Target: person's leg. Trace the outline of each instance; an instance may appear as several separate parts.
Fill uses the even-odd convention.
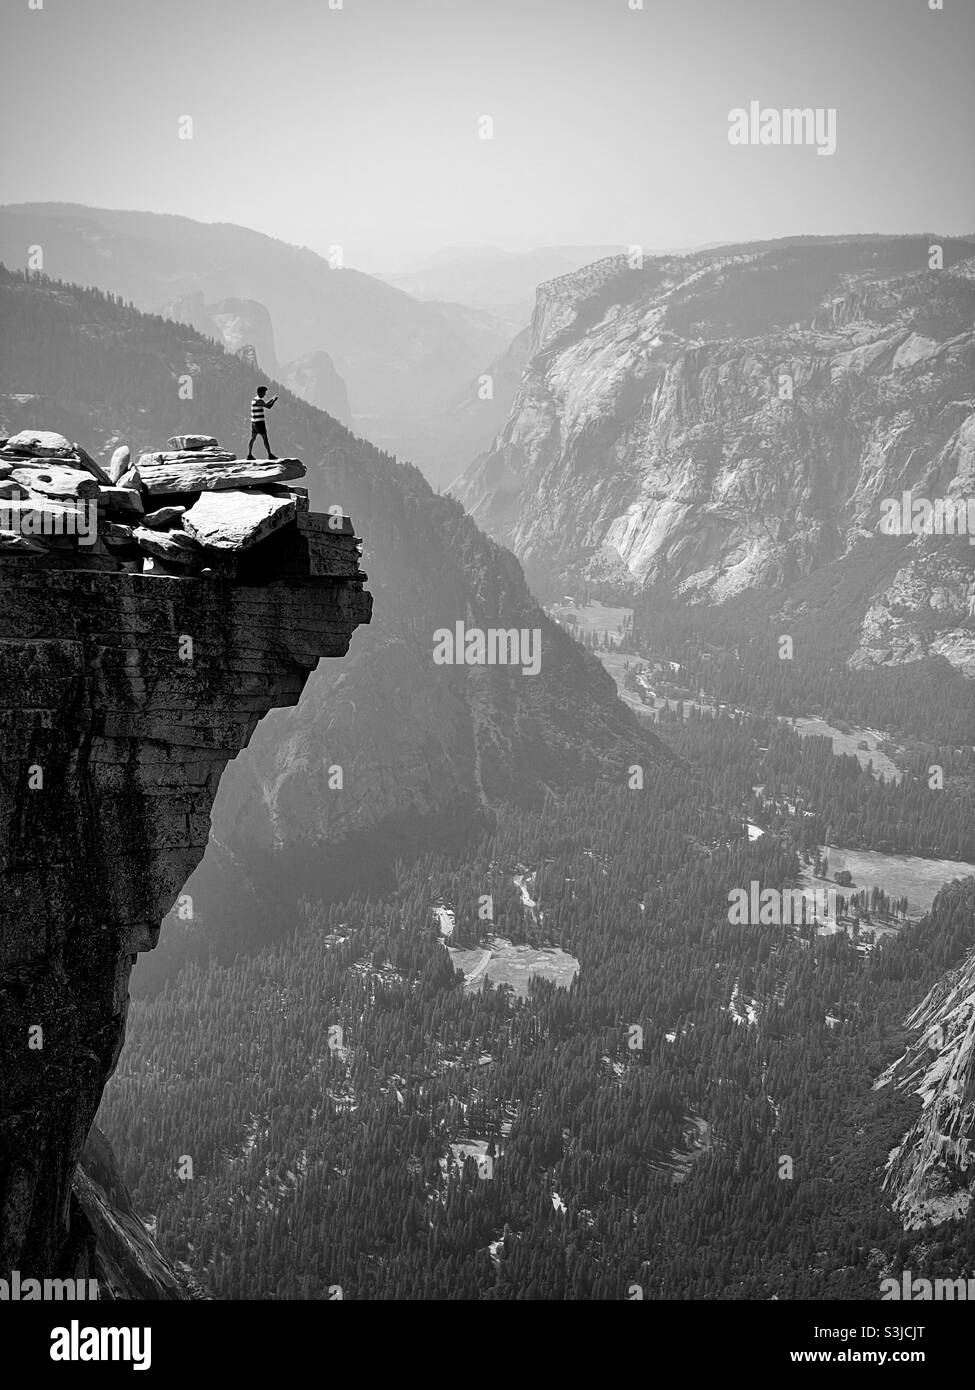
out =
[[[266,451],[267,456],[269,460],[277,457],[271,452],[268,436],[266,422],[260,430]]]
[[[258,428],[252,425],[252,430],[247,449],[247,460],[253,460],[253,447],[255,439],[258,437]]]

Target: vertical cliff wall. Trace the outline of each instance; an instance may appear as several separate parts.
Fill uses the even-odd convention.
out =
[[[294,704],[318,658],[345,656],[354,627],[370,619],[371,597],[364,591],[350,524],[331,539],[328,562],[309,562],[299,537],[277,533],[262,573],[261,548],[255,546],[245,575],[138,573],[90,555],[7,555],[0,559],[0,715],[3,751],[0,794],[0,1276],[13,1269],[34,1277],[89,1277],[95,1272],[94,1233],[72,1189],[76,1163],[124,1039],[130,970],[137,954],[155,946],[161,920],[206,849],[211,806],[224,765],[246,744],[261,716],[273,707]]]

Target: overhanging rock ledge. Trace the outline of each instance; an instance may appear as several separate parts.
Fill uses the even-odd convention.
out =
[[[348,518],[312,514],[296,489],[295,509],[277,529],[239,553],[200,551],[201,565],[175,572],[165,560],[144,570],[108,545],[11,546],[0,554],[0,720],[3,724],[0,802],[0,1277],[74,1278],[106,1276],[95,1242],[100,1214],[91,1212],[91,1183],[76,1180],[76,1168],[104,1088],[117,1062],[124,1038],[130,970],[137,954],[157,944],[159,925],[206,849],[212,804],[224,764],[246,745],[260,718],[273,707],[294,705],[319,658],[345,656],[355,627],[370,620],[372,601],[358,566],[359,546]],[[146,1276],[144,1289],[126,1291],[117,1273],[108,1292],[154,1297],[181,1296]]]

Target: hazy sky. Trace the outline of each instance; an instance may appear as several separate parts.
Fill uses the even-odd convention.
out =
[[[944,0],[943,12],[930,11],[929,0],[643,0],[643,10],[629,9],[636,0],[345,0],[338,10],[323,0],[49,0],[0,0],[4,76],[0,91],[0,202],[62,201],[180,213],[206,221],[234,221],[319,250],[342,243],[346,264],[393,269],[420,250],[444,245],[633,244],[662,248],[802,233],[974,230],[975,0]],[[729,145],[728,113],[755,100],[768,107],[836,107],[836,154],[822,157],[811,147]],[[479,117],[493,117],[494,139],[478,138]],[[178,139],[179,120],[192,116],[193,139]]]

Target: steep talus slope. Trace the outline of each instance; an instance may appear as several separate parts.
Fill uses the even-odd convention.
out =
[[[908,491],[931,498],[975,492],[973,381],[975,374],[975,244],[932,237],[783,242],[648,260],[636,270],[622,258],[609,259],[539,288],[529,361],[515,407],[490,452],[474,464],[453,490],[488,532],[515,550],[540,588],[549,593],[581,578],[608,581],[633,592],[658,586],[689,600],[721,601],[735,594],[795,581],[871,537],[879,545],[880,500]],[[929,245],[942,241],[945,270],[928,270]]]
[[[376,619],[357,639],[347,661],[315,673],[297,710],[269,717],[226,778],[214,811],[214,868],[229,854],[227,871],[203,895],[216,911],[232,900],[236,883],[268,853],[291,855],[287,889],[328,880],[325,847],[350,836],[370,835],[363,859],[376,875],[378,843],[391,854],[428,840],[429,833],[458,833],[499,798],[537,804],[551,788],[622,770],[632,762],[658,757],[660,745],[636,723],[598,662],[548,620],[532,597],[515,557],[483,536],[455,501],[434,494],[416,469],[395,462],[284,390],[268,421],[275,450],[305,459],[312,507],[338,506],[354,518],[366,542],[363,562],[376,603]],[[71,287],[30,284],[11,274],[2,283],[7,332],[0,357],[0,409],[12,429],[42,416],[96,449],[127,441],[135,452],[178,432],[203,432],[241,448],[253,378],[242,363],[181,325],[152,318]],[[459,620],[470,626],[540,629],[542,657],[539,675],[524,675],[519,667],[434,665],[434,632]],[[251,897],[242,909],[259,921],[278,910],[283,898],[269,889],[270,902]],[[179,379],[192,378],[193,399],[180,399]],[[343,771],[340,789],[330,769]]]

